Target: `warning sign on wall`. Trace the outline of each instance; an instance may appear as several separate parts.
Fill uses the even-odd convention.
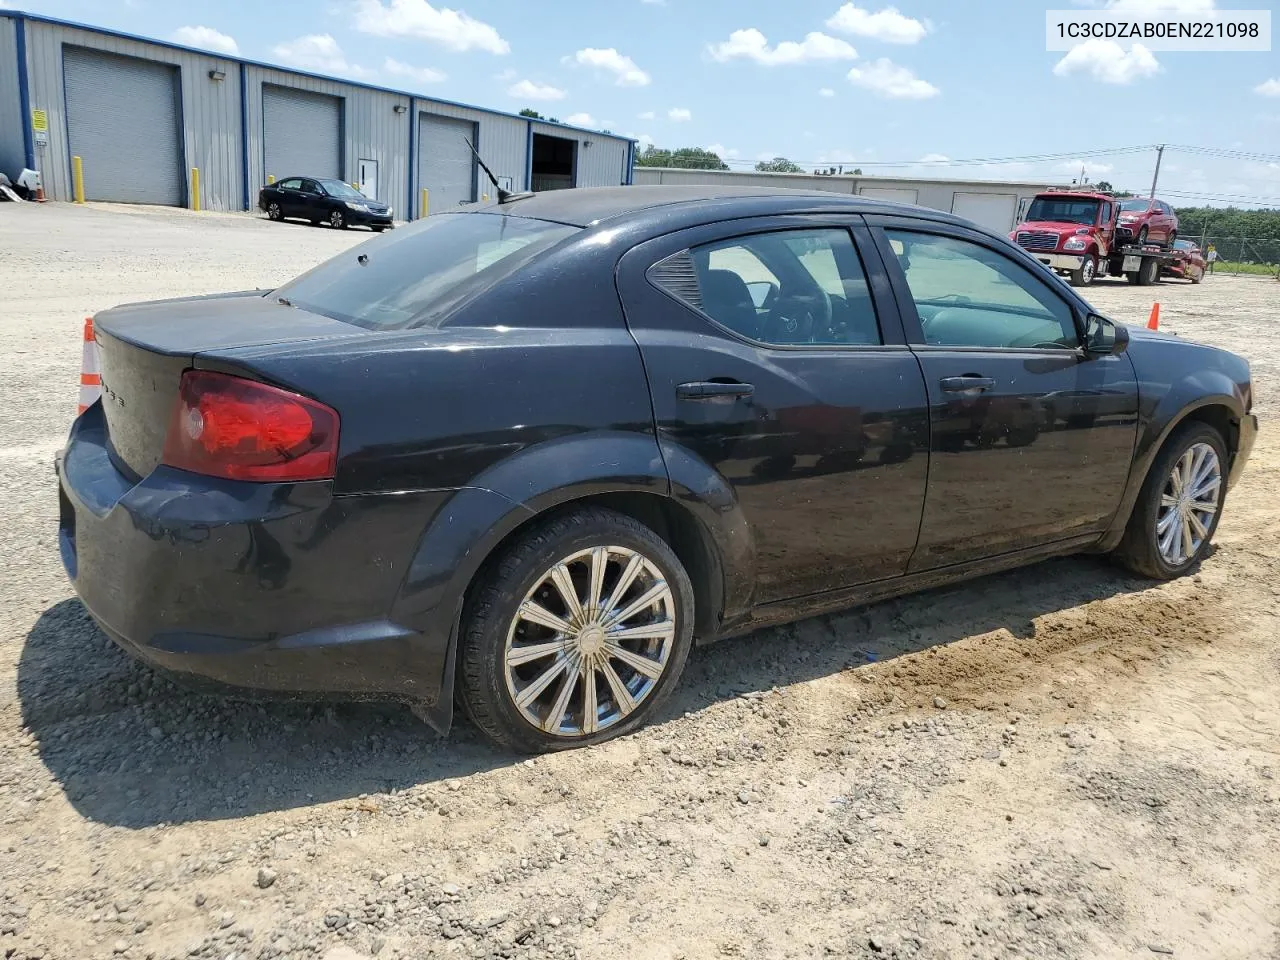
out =
[[[37,144],[47,144],[48,140],[48,125],[47,112],[42,109],[32,109],[32,129],[35,135],[34,139]]]

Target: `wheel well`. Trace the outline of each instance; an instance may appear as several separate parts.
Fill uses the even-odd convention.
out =
[[[717,634],[723,611],[723,573],[720,559],[711,537],[704,527],[687,509],[668,497],[643,492],[617,492],[587,496],[558,505],[528,518],[507,534],[492,550],[472,580],[472,584],[479,581],[484,570],[501,557],[510,543],[533,525],[565,512],[592,506],[613,510],[628,516],[650,528],[669,545],[688,573],[694,592],[695,638]]]
[[[1183,419],[1182,423],[1197,421],[1203,422],[1214,428],[1220,435],[1226,448],[1229,462],[1234,461],[1235,453],[1238,447],[1238,422],[1229,407],[1219,404],[1210,404],[1193,410]]]

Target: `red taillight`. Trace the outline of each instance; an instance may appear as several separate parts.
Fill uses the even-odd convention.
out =
[[[338,446],[339,418],[334,410],[314,400],[258,382],[215,372],[190,370],[182,375],[179,398],[169,427],[163,455],[163,464],[205,475],[249,481],[305,481],[331,478],[334,474]]]

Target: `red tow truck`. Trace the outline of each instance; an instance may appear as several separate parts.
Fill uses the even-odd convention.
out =
[[[1088,190],[1049,189],[1033,198],[1022,221],[1008,236],[1055,273],[1067,276],[1072,286],[1087,286],[1100,276],[1124,276],[1137,286],[1158,282],[1162,273],[1181,255],[1181,251],[1166,249],[1151,243],[1123,244],[1116,239],[1120,202],[1111,194]]]

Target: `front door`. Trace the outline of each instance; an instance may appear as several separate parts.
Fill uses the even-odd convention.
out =
[[[920,361],[929,395],[931,446],[928,490],[918,547],[910,571],[925,570],[1102,532],[1111,523],[1127,479],[1137,432],[1138,400],[1135,374],[1127,355],[1088,359],[1079,351],[1082,316],[1058,281],[1027,268],[982,234],[956,226],[885,217],[876,219],[878,237],[903,307],[904,327]]]
[[[378,201],[378,164],[377,160],[362,159],[358,160],[358,189],[368,199]]]
[[[617,275],[628,324],[641,349],[650,384],[658,436],[674,484],[700,476],[728,484],[754,545],[756,577],[751,601],[757,605],[904,574],[918,534],[927,472],[927,397],[917,361],[903,339],[901,324],[870,234],[859,224],[804,217],[776,217],[701,226],[642,244],[624,256]]]

